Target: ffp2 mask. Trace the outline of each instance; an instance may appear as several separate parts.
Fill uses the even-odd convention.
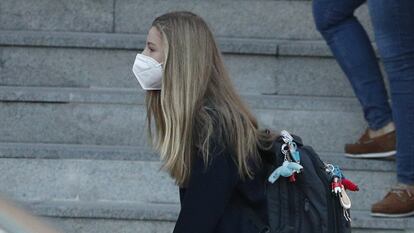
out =
[[[134,62],[133,68],[132,70],[134,74],[141,86],[145,90],[161,90],[162,79],[163,73],[162,64],[158,62],[154,59],[148,56],[138,53]]]

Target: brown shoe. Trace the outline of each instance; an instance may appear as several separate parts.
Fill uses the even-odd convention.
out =
[[[369,133],[367,129],[357,142],[353,144],[345,144],[345,156],[353,158],[385,158],[390,157],[395,155],[396,151],[396,136],[395,131],[386,134],[378,137],[370,138]]]
[[[414,186],[401,185],[394,188],[385,196],[383,200],[373,205],[371,211],[371,215],[377,217],[406,217],[414,215]]]

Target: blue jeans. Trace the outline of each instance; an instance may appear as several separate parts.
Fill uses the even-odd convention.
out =
[[[316,25],[318,30],[326,41],[340,66],[348,78],[355,93],[362,106],[365,118],[370,128],[374,130],[381,128],[391,121],[395,122],[397,135],[397,175],[399,183],[414,184],[414,0],[313,0],[313,12]],[[389,104],[386,90],[380,68],[373,49],[366,32],[354,15],[354,11],[365,2],[367,2],[374,29],[376,43],[390,83],[390,87],[392,103],[392,111]]]

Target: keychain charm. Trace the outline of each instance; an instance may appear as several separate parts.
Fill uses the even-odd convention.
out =
[[[298,162],[296,163],[300,163],[300,155],[298,150],[297,152],[297,146],[295,142],[291,141],[289,142],[288,143],[289,147],[289,151],[293,161]]]
[[[293,162],[292,162],[285,160],[282,165],[283,166],[278,167],[269,177],[268,180],[270,183],[274,183],[280,176],[286,177],[290,177],[291,176],[295,173],[300,173],[303,168],[300,164]]]
[[[352,191],[359,191],[359,186],[354,183],[350,180],[346,178],[345,177],[342,171],[339,167],[340,166],[329,164],[325,164],[326,170],[326,172],[330,174],[331,178],[331,185],[332,193],[337,194],[341,193],[343,188],[344,189]]]
[[[284,163],[279,167],[269,176],[268,181],[273,183],[281,176],[285,177],[289,177],[290,182],[296,182],[296,174],[300,173],[303,168],[300,164],[300,155],[298,150],[297,152],[297,144],[293,141],[293,137],[284,129],[281,133],[282,139],[284,143],[281,147],[281,151],[284,156]]]
[[[347,221],[351,222],[350,211],[351,205],[351,201],[349,197],[346,192],[346,190],[355,191],[359,191],[359,187],[354,183],[348,179],[346,179],[342,171],[339,167],[340,166],[335,166],[331,164],[325,164],[326,171],[331,177],[331,187],[332,193],[338,197],[340,204],[341,205],[343,209],[343,213],[344,217]]]

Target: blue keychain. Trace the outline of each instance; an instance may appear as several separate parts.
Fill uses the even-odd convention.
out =
[[[284,156],[284,161],[282,165],[273,171],[271,175],[269,176],[268,180],[270,183],[274,183],[280,176],[292,178],[293,176],[293,181],[291,182],[294,182],[295,178],[294,180],[295,173],[300,173],[304,167],[300,165],[300,155],[298,150],[297,152],[297,146],[295,142],[293,141],[293,137],[286,131],[285,130],[281,132],[282,138],[285,143],[285,144],[282,145],[281,150]],[[288,156],[289,153],[292,161],[289,161]]]
[[[295,162],[300,163],[300,154],[298,150],[297,152],[297,146],[295,142],[291,141],[289,142],[288,143],[289,147],[289,151],[292,158]]]
[[[295,173],[300,173],[303,168],[301,165],[295,162],[290,162],[286,160],[285,160],[282,165],[282,166],[279,167],[269,176],[268,180],[270,183],[274,183],[280,176],[287,177],[289,177]]]

